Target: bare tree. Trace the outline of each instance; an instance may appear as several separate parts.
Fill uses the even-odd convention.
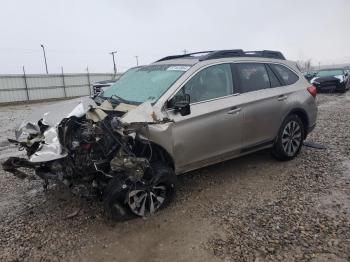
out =
[[[297,63],[298,68],[302,71],[305,72],[311,71],[312,69],[311,59],[306,59],[308,60],[298,60]]]

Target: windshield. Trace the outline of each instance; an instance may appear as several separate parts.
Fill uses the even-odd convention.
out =
[[[102,96],[108,98],[114,98],[122,100],[124,102],[137,103],[141,103],[148,101],[152,103],[157,101],[172,84],[186,71],[190,68],[190,66],[176,65],[152,65],[148,66],[140,67],[128,70],[120,79],[101,95]]]
[[[341,75],[343,74],[343,70],[321,70],[323,71],[319,71],[316,76],[319,77],[325,77],[334,76]]]

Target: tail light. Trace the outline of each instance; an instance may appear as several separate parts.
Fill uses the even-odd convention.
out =
[[[315,86],[311,85],[313,86],[308,87],[307,89],[310,94],[315,98],[317,94],[317,90]]]

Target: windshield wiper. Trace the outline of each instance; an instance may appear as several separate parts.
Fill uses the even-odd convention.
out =
[[[124,101],[125,103],[126,100],[114,94],[109,98],[119,100],[121,101]]]
[[[128,101],[118,96],[113,94],[114,95],[112,95],[108,98],[106,98],[110,101],[111,99],[112,101],[120,103],[122,102],[126,103],[124,102],[128,102]]]
[[[114,103],[116,102],[121,103],[119,102],[126,101],[120,97],[119,97],[116,95],[112,95],[109,97],[103,95],[104,93],[103,89],[95,98],[94,96],[95,103],[97,99],[99,103],[102,99],[102,101],[107,100],[110,102],[114,102]]]
[[[105,96],[103,96],[104,92],[105,91],[101,91],[98,96],[94,97],[96,98],[94,99],[96,103],[96,100],[95,100],[97,98],[104,100],[107,100],[112,103],[120,103],[135,104],[137,105],[141,103],[137,102],[135,102],[133,101],[127,100],[118,96],[114,94],[109,97]]]

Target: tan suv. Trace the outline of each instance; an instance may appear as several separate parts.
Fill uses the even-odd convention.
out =
[[[16,131],[16,140],[10,140],[27,149],[27,158],[10,158],[4,164],[5,169],[20,177],[27,176],[18,167],[31,167],[44,181],[55,180],[67,185],[75,192],[83,196],[96,196],[102,198],[107,215],[114,219],[124,219],[130,215],[147,216],[164,207],[171,201],[175,193],[176,175],[263,149],[271,148],[274,156],[280,160],[289,160],[297,156],[307,135],[316,125],[317,108],[315,100],[316,88],[308,83],[294,63],[286,60],[280,52],[266,51],[220,50],[165,57],[150,65],[130,69],[109,89],[93,100],[87,98],[61,103],[43,113],[43,117],[36,117],[22,124]]]

